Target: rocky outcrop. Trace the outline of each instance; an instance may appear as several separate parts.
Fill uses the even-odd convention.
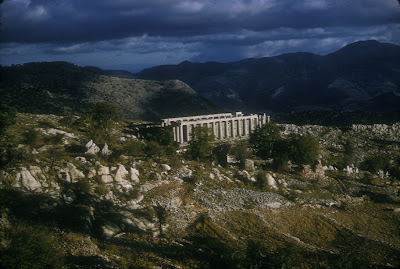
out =
[[[42,186],[41,185],[26,167],[22,167],[20,171],[16,173],[14,186],[19,187],[17,186],[21,186],[26,189],[36,191],[36,190],[40,190]]]
[[[97,154],[100,150],[100,148],[92,141],[94,140],[90,140],[85,146],[87,148],[87,152],[86,150],[85,154],[93,155]]]

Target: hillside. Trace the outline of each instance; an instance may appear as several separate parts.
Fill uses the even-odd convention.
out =
[[[128,122],[117,122],[107,144],[94,144],[79,117],[66,117],[51,115],[17,114],[15,121],[0,137],[1,163],[0,182],[0,266],[12,268],[96,268],[304,268],[398,268],[400,259],[400,173],[398,149],[400,145],[400,125],[355,125],[345,128],[310,125],[301,126],[282,124],[278,127],[285,140],[293,134],[312,135],[320,142],[319,161],[312,165],[299,166],[291,164],[287,170],[271,167],[268,162],[250,154],[243,169],[238,163],[222,164],[216,156],[207,161],[192,160],[174,145],[158,145],[154,140],[141,140],[132,135],[133,126]],[[376,171],[365,165],[372,158],[378,158]]]
[[[186,83],[200,94],[223,108],[230,110],[239,110],[247,112],[257,112],[271,110],[275,112],[285,112],[299,110],[356,110],[378,112],[390,112],[399,110],[400,104],[400,46],[374,41],[361,41],[349,45],[333,53],[323,56],[303,52],[286,54],[273,57],[246,59],[238,62],[226,63],[209,62],[205,63],[194,63],[186,61],[176,65],[158,66],[146,69],[135,75],[136,78],[161,80],[178,79]]]
[[[63,115],[74,114],[79,114],[85,111],[94,103],[104,101],[108,102],[118,107],[124,118],[128,119],[155,120],[166,117],[212,113],[218,111],[214,105],[199,95],[183,82],[175,80],[165,81],[152,81],[136,79],[122,78],[100,74],[89,69],[76,66],[66,62],[44,62],[40,63],[30,63],[8,67],[1,67],[0,92],[1,102],[15,107],[22,112]]]

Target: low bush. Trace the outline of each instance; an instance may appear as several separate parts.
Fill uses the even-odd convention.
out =
[[[46,228],[37,226],[28,226],[20,223],[19,225],[11,227],[6,233],[6,237],[9,242],[8,246],[1,252],[0,261],[1,265],[5,268],[34,269],[50,268],[62,268],[64,265],[64,258],[59,246]]]

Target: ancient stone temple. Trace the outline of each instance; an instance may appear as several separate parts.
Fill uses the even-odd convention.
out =
[[[265,114],[258,114],[245,115],[241,112],[237,112],[234,114],[228,113],[183,117],[162,119],[162,127],[171,126],[174,134],[174,140],[179,143],[186,143],[190,141],[192,129],[196,126],[205,126],[211,128],[217,140],[234,140],[248,137],[251,131],[252,131],[258,126],[262,126],[270,121],[270,117]]]

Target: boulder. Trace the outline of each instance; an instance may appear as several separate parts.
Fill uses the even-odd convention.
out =
[[[90,140],[85,146],[87,149],[88,150],[84,153],[87,154],[94,155],[98,153],[100,150],[100,148],[92,141],[94,140]]]
[[[139,177],[140,173],[139,172],[136,168],[130,168],[130,178],[132,182],[139,183]]]
[[[114,179],[113,178],[111,175],[101,175],[101,178],[104,183],[109,183],[113,182]]]
[[[83,178],[85,178],[85,176],[82,171],[78,170],[72,163],[68,163],[67,165],[68,169],[71,179],[72,182],[74,182],[78,179]]]
[[[162,164],[163,169],[167,171],[170,171],[171,169],[171,167],[170,166],[166,164]]]
[[[114,178],[114,179],[118,184],[123,185],[129,185],[129,182],[125,179],[126,177],[129,173],[122,164],[120,165],[119,165],[117,170],[116,171]]]
[[[109,167],[105,166],[103,166],[101,165],[98,170],[97,173],[99,175],[110,175],[110,171]]]
[[[17,174],[16,180],[21,182],[21,185],[27,189],[30,190],[37,190],[41,188],[41,185],[24,166],[21,171],[18,173]]]
[[[109,150],[108,146],[106,143],[101,151],[101,154],[104,156],[108,156],[112,154],[114,152],[110,150]]]
[[[266,175],[266,179],[269,186],[274,189],[278,189],[277,183],[273,176],[271,174],[267,173]]]
[[[253,171],[255,170],[254,161],[250,159],[246,159],[245,162],[244,169],[249,171]]]

